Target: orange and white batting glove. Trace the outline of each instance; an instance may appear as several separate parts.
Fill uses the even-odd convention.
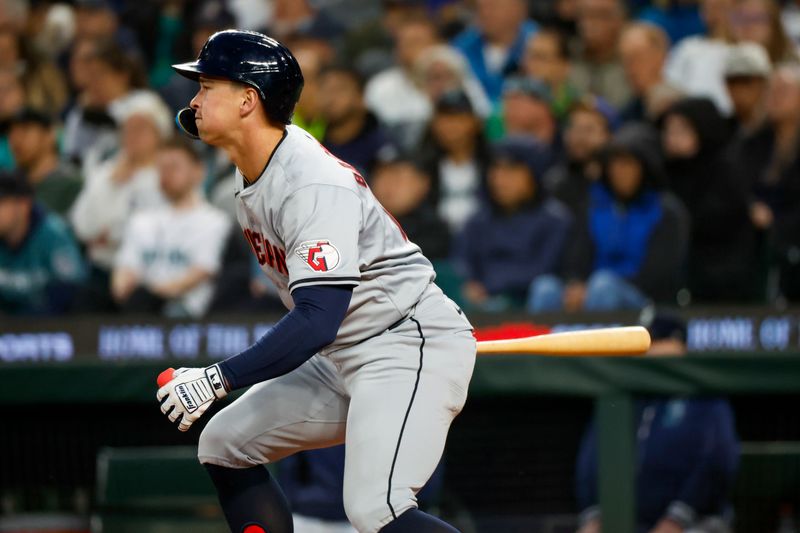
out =
[[[157,381],[160,387],[157,393],[157,399],[161,404],[161,411],[168,417],[171,422],[177,422],[179,430],[184,432],[188,430],[195,421],[199,419],[213,402],[226,396],[228,392],[219,366],[215,364],[205,368],[180,368],[176,370],[170,368],[160,374]]]

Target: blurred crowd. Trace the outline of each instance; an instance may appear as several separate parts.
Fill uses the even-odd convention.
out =
[[[679,305],[741,303],[777,305],[800,300],[800,0],[425,0],[75,0],[71,2],[0,0],[0,315],[141,312],[196,318],[211,312],[279,309],[276,293],[262,274],[234,218],[233,167],[222,152],[177,135],[172,116],[194,96],[197,84],[174,74],[169,65],[194,58],[210,34],[231,27],[261,30],[287,44],[298,58],[306,81],[293,121],[365,176],[375,195],[434,263],[443,289],[470,309],[548,311],[640,309],[651,303]]]

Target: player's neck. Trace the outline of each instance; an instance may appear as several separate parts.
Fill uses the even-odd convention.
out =
[[[242,174],[248,183],[253,183],[258,180],[265,169],[284,133],[284,129],[275,127],[263,127],[248,132],[225,149],[232,161]]]

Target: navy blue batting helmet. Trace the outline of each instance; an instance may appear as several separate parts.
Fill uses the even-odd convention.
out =
[[[289,124],[304,83],[302,72],[296,59],[288,48],[274,39],[257,32],[237,30],[225,30],[213,34],[204,45],[196,61],[174,65],[174,69],[183,76],[195,80],[202,76],[216,77],[239,82],[253,87],[259,94],[268,115],[272,120],[285,124]],[[185,109],[178,113],[177,122],[189,134],[196,137],[197,133],[193,110]]]

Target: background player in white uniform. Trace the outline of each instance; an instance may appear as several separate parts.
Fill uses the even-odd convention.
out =
[[[112,293],[117,302],[134,311],[144,311],[136,305],[157,306],[167,316],[202,316],[206,311],[213,295],[212,280],[221,266],[223,251],[232,225],[224,213],[207,202],[202,194],[201,185],[205,172],[201,159],[185,139],[174,139],[162,145],[157,158],[161,190],[168,203],[162,207],[139,212],[133,216],[125,231],[112,274]],[[143,296],[132,296],[142,292]]]
[[[233,532],[291,532],[291,516],[280,490],[262,465],[302,450],[346,443],[344,499],[347,516],[360,533],[453,532],[453,527],[416,509],[415,493],[425,484],[441,457],[450,423],[462,409],[474,365],[476,344],[468,320],[434,283],[431,264],[378,203],[359,174],[350,165],[333,157],[306,132],[288,123],[302,86],[302,74],[288,49],[262,34],[229,30],[212,35],[195,62],[175,66],[177,71],[200,82],[199,92],[177,119],[187,133],[226,150],[236,165],[237,218],[261,266],[277,286],[289,313],[253,347],[209,368],[180,369],[157,393],[164,412],[185,432],[213,402],[232,390],[253,385],[245,394],[210,420],[200,437],[198,455],[216,485],[224,512]]]

